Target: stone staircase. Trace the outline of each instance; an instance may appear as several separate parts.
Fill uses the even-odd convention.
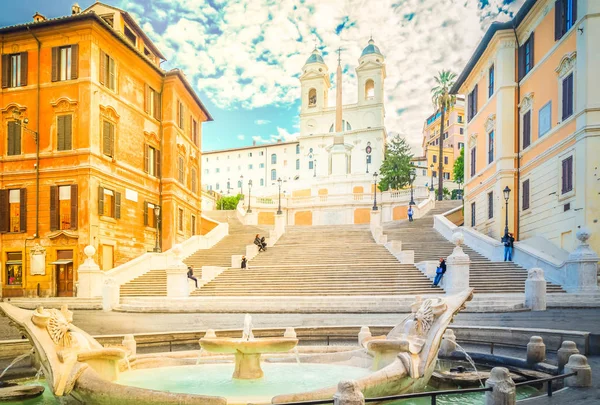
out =
[[[440,288],[431,288],[431,282],[413,265],[403,265],[382,246],[375,243],[368,226],[354,225],[288,227],[285,234],[280,238],[276,245],[261,253],[249,263],[249,269],[244,270],[231,268],[191,294],[197,296],[359,296],[443,293]]]
[[[185,259],[184,263],[194,268],[194,273],[200,284],[202,266],[208,266],[231,267],[231,255],[240,255],[245,254],[246,246],[252,244],[257,233],[263,236],[268,236],[268,231],[260,227],[243,225],[237,218],[235,211],[204,211],[203,215],[221,223],[228,222],[229,226],[229,234],[211,248],[199,250]],[[166,296],[167,291],[165,270],[152,270],[134,279],[120,287],[120,293],[121,297],[136,296]]]
[[[384,234],[388,236],[388,241],[395,240],[402,240],[402,250],[415,250],[415,263],[427,260],[438,261],[440,257],[446,258],[452,253],[454,245],[440,234],[433,227],[433,216],[444,213],[462,204],[462,201],[438,201],[435,208],[422,218],[412,221],[414,222],[402,221],[384,225]],[[464,252],[470,256],[470,286],[474,288],[476,293],[523,293],[525,289],[525,281],[527,277],[527,270],[511,262],[493,262],[467,246],[463,246]],[[560,286],[548,283],[547,288],[548,293],[564,292]]]

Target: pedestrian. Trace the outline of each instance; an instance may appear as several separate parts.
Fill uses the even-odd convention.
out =
[[[440,257],[439,261],[439,265],[436,269],[436,275],[434,281],[432,285],[432,288],[438,285],[446,271],[446,263],[444,259]]]
[[[241,269],[246,269],[247,267],[247,260],[245,256],[242,256],[241,263]]]
[[[196,288],[198,288],[198,282],[196,277],[194,276],[193,269],[191,266],[188,266],[188,268],[187,277],[192,280],[194,280]]]
[[[514,237],[512,233],[507,233],[501,240],[501,241],[504,245],[504,261],[512,261],[512,256],[514,244]]]
[[[407,212],[409,220],[409,222],[412,222],[413,220],[413,216],[414,212],[411,205],[410,207],[409,205],[409,208]]]

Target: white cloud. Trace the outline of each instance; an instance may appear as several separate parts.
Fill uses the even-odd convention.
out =
[[[257,125],[265,125],[270,123],[271,122],[270,120],[259,119],[254,121],[254,123]]]
[[[344,103],[353,103],[358,98],[354,71],[359,57],[371,34],[385,56],[387,75],[385,86],[387,130],[405,134],[416,154],[420,152],[422,123],[433,111],[429,91],[433,84],[433,78],[439,70],[448,69],[460,73],[487,28],[495,19],[506,20],[525,0],[516,0],[508,6],[504,0],[488,0],[484,7],[478,0],[377,0],[376,4],[362,0],[278,0],[240,0],[233,2],[222,0],[153,0],[151,10],[145,0],[121,0],[121,6],[132,11],[169,60],[166,67],[181,67],[198,89],[208,96],[220,108],[254,108],[268,106],[288,106],[298,100],[300,94],[297,76],[314,46],[314,36],[319,38],[319,45],[326,53],[325,60],[332,73],[337,63],[336,48],[343,47],[342,60],[347,71],[343,79]],[[348,23],[338,36],[336,29],[346,18]],[[328,99],[336,100],[333,92]],[[143,4],[147,7],[144,11],[139,10]]]
[[[241,134],[237,136],[237,139],[243,141],[245,139],[245,135]]]

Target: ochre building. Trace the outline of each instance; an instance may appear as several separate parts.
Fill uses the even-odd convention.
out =
[[[32,23],[1,28],[0,155],[0,256],[2,296],[72,296],[76,287],[76,268],[84,261],[83,248],[90,244],[97,248],[96,260],[103,270],[108,270],[148,251],[164,250],[200,232],[201,201],[200,176],[201,125],[211,117],[180,70],[165,71],[159,66],[164,57],[127,12],[97,2],[83,12],[75,5],[70,16],[48,20],[37,12]]]

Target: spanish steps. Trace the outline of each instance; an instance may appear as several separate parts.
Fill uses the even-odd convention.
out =
[[[246,245],[252,244],[256,234],[264,235],[269,233],[264,227],[250,226],[243,225],[237,218],[235,211],[204,211],[203,215],[216,221],[229,223],[229,235],[225,237],[210,249],[199,250],[185,259],[184,263],[194,268],[194,273],[200,282],[202,266],[210,266],[231,267],[231,255],[245,255]],[[120,296],[166,296],[167,291],[165,270],[152,270],[121,286],[120,291]]]
[[[441,214],[460,205],[461,201],[437,201],[435,207],[428,212],[423,218],[416,219],[412,222],[404,221],[391,223],[384,226],[384,234],[388,236],[388,241],[397,240],[402,241],[402,250],[414,250],[414,259],[415,263],[427,260],[438,261],[440,257],[446,258],[452,253],[454,245],[440,234],[433,228],[435,215]],[[470,257],[470,285],[477,293],[523,293],[525,289],[525,281],[527,277],[527,270],[511,262],[493,262],[469,247],[463,245],[463,251]],[[548,293],[564,292],[560,286],[548,283],[547,288]]]

